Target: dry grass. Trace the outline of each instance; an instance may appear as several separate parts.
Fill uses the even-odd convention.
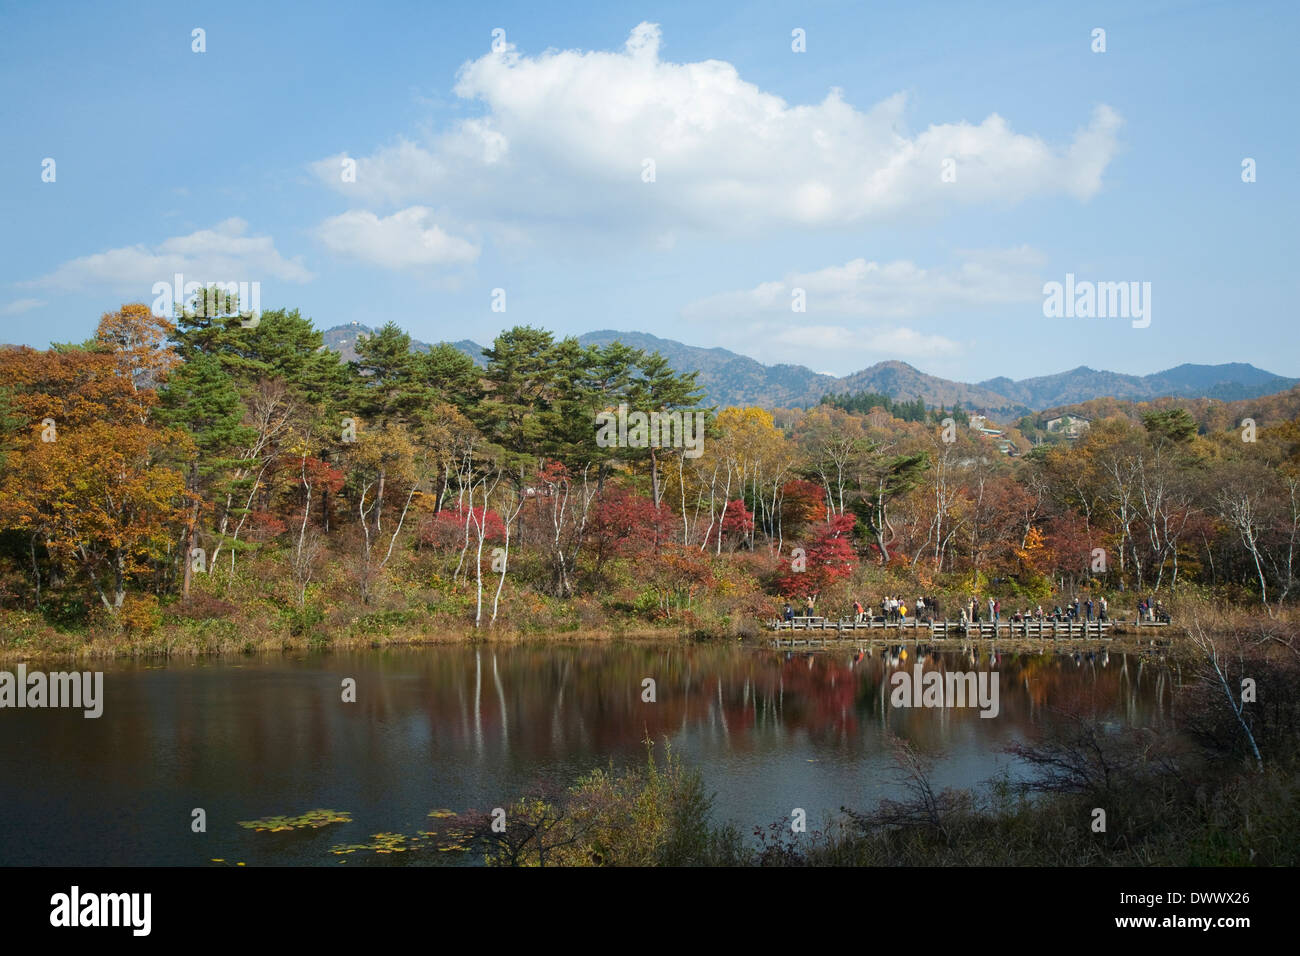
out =
[[[590,627],[547,633],[504,626],[475,629],[472,625],[432,621],[424,625],[402,623],[374,632],[345,627],[332,628],[308,636],[291,634],[286,626],[253,629],[244,622],[218,621],[207,627],[165,624],[147,633],[115,633],[101,629],[86,635],[59,631],[45,624],[37,615],[0,614],[0,662],[27,660],[104,660],[118,658],[190,658],[242,654],[259,654],[327,649],[381,648],[482,643],[505,644],[673,640],[687,636],[676,628]]]

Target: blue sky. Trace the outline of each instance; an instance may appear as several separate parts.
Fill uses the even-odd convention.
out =
[[[101,313],[127,301],[153,301],[152,286],[181,270],[192,281],[259,281],[263,308],[298,307],[323,328],[353,320],[374,326],[391,319],[422,340],[490,339],[503,327],[527,323],[567,334],[606,328],[635,330],[844,375],[886,358],[966,381],[1051,373],[1080,365],[1143,374],[1183,363],[1245,362],[1300,377],[1294,220],[1299,204],[1294,62],[1300,16],[1294,3],[723,3],[434,5],[418,3],[281,4],[8,4],[0,8],[0,216],[0,341],[40,345],[88,337]],[[1151,325],[1137,329],[1125,318],[1045,318],[1043,285],[1069,273],[1088,281],[1151,283]],[[1257,182],[1241,181],[1245,157],[1257,161]],[[1094,28],[1105,29],[1106,52],[1092,52]],[[493,289],[505,289],[506,312],[492,311]],[[205,30],[206,52],[192,51],[193,29]],[[805,31],[806,52],[792,51],[793,29]],[[41,181],[44,159],[55,160],[54,182]],[[791,311],[795,289],[803,290],[806,312]],[[356,161],[356,182],[343,181],[346,159]]]

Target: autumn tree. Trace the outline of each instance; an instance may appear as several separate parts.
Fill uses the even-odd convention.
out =
[[[165,557],[185,514],[184,481],[179,472],[155,463],[169,451],[168,446],[184,442],[184,436],[131,422],[96,421],[62,429],[53,441],[42,441],[38,429],[10,460],[0,483],[0,524],[39,537],[53,562],[78,569],[105,608],[115,612],[122,607],[130,582],[152,571],[152,563]]]
[[[854,515],[837,515],[826,525],[820,527],[815,537],[809,542],[801,558],[784,562],[772,581],[780,594],[791,595],[805,594],[815,598],[837,581],[850,578],[856,566],[856,557],[851,540],[855,522]]]

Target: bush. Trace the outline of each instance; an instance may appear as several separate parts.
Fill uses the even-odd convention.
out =
[[[713,828],[709,822],[714,798],[706,794],[699,771],[685,768],[669,749],[662,766],[655,761],[652,742],[647,741],[646,765],[617,772],[613,767],[588,774],[562,794],[534,793],[517,801],[507,814],[512,823],[510,835],[493,833],[489,820],[477,820],[479,841],[487,848],[486,859],[491,865],[639,866],[727,865],[743,861],[738,834],[733,827]]]
[[[296,637],[311,637],[325,618],[324,610],[317,605],[309,603],[301,607],[293,606],[283,609],[282,615],[290,635]]]

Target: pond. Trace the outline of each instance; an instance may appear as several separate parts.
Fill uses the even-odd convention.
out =
[[[1002,772],[1021,773],[1004,747],[1021,739],[1052,709],[1087,699],[1098,703],[1118,724],[1167,725],[1174,677],[1162,663],[1097,647],[973,657],[965,651],[925,657],[925,670],[997,674],[997,716],[968,707],[894,707],[891,673],[915,674],[916,651],[895,663],[877,649],[861,657],[849,650],[805,654],[718,644],[586,644],[450,646],[191,661],[93,664],[103,670],[103,716],[91,720],[75,709],[0,709],[0,865],[87,865],[338,864],[421,862],[415,855],[331,854],[332,846],[365,842],[379,832],[413,833],[427,826],[430,811],[506,807],[539,780],[567,784],[591,769],[644,761],[647,736],[702,771],[719,820],[733,820],[746,833],[804,808],[811,829],[842,806],[869,810],[881,797],[901,794],[886,735],[899,734],[932,760],[938,786],[975,786]],[[318,809],[345,811],[349,822],[257,833],[239,822]],[[205,811],[206,833],[191,827],[195,808]],[[343,701],[346,679],[355,680],[355,702]],[[463,860],[461,854],[430,855],[441,863]]]

